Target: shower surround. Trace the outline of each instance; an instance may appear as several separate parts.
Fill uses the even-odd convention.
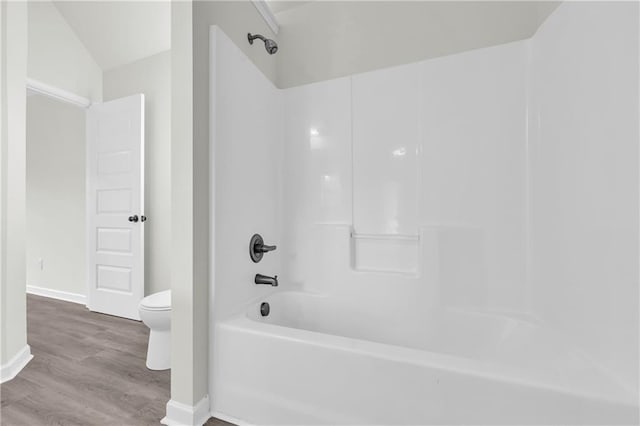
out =
[[[210,396],[212,414],[243,424],[621,424],[638,423],[638,153],[638,4],[563,3],[531,39],[284,90],[276,89],[217,27],[211,30],[211,298]],[[255,232],[279,247],[256,265],[249,259],[248,240]],[[280,287],[255,286],[254,274],[278,275]],[[261,302],[270,303],[270,315],[260,315]]]

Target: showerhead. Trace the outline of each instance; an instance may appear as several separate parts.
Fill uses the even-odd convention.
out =
[[[278,46],[276,42],[270,39],[267,39],[265,42],[265,47],[268,53],[271,54],[275,54],[278,50]]]
[[[268,39],[263,36],[259,34],[252,35],[250,32],[247,37],[250,44],[253,44],[254,39],[259,39],[263,41],[265,45],[265,48],[268,53],[272,55],[276,53],[278,50],[278,46],[276,42],[274,40]]]

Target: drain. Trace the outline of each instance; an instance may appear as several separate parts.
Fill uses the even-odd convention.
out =
[[[270,311],[270,307],[268,303],[267,302],[263,302],[262,304],[261,302],[260,310],[261,316],[265,317],[269,315]]]

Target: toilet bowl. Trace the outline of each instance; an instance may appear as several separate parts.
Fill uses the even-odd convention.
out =
[[[139,312],[142,322],[150,329],[146,365],[148,369],[155,370],[165,370],[170,368],[170,351],[171,329],[171,291],[167,290],[153,294],[143,298],[139,305]]]

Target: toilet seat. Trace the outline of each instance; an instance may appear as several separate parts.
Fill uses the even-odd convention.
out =
[[[148,296],[142,299],[140,303],[140,309],[151,311],[167,311],[171,310],[171,293],[170,289],[165,291],[159,292]]]

